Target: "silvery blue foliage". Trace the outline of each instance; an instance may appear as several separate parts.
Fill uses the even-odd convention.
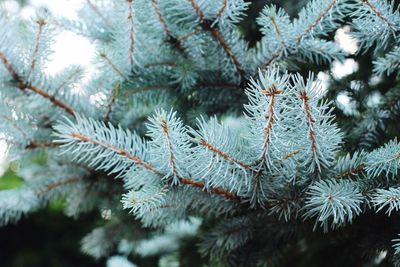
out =
[[[252,48],[244,37],[241,23],[252,4],[247,0],[87,0],[75,21],[56,18],[41,9],[31,20],[23,20],[0,9],[0,140],[7,140],[12,158],[20,160],[23,185],[18,188],[0,191],[0,225],[12,223],[58,198],[65,199],[65,214],[75,217],[94,210],[101,214],[102,223],[82,239],[81,250],[95,258],[109,257],[117,251],[120,255],[109,258],[108,266],[135,266],[126,259],[130,256],[160,256],[160,266],[176,263],[176,251],[188,240],[200,239],[199,251],[213,262],[244,260],[248,266],[276,263],[299,225],[321,227],[326,232],[344,228],[365,213],[384,211],[388,216],[400,210],[398,181],[400,162],[400,146],[397,140],[381,139],[380,133],[386,129],[391,119],[400,114],[399,90],[388,90],[370,113],[361,117],[358,111],[344,115],[358,117],[359,123],[350,130],[339,128],[334,115],[340,114],[326,98],[326,89],[311,72],[303,70],[310,64],[327,67],[330,63],[344,59],[346,55],[331,37],[343,24],[352,24],[352,36],[358,40],[361,54],[371,48],[375,75],[397,75],[399,68],[399,13],[394,1],[379,0],[323,0],[299,1],[298,6],[304,5],[296,16],[289,15],[282,7],[265,5],[256,21],[262,36]],[[52,46],[60,25],[92,39],[97,51],[94,59],[95,73],[84,82],[85,70],[79,66],[70,66],[53,76],[46,73],[45,66],[52,54]],[[348,152],[346,131],[361,137],[360,146]],[[34,163],[38,155],[46,159],[43,165]],[[365,88],[354,88],[354,99]],[[395,239],[394,252],[399,253],[399,242]],[[263,246],[258,251],[251,246],[259,243]]]

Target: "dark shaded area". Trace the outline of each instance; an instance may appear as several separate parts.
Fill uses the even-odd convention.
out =
[[[68,218],[59,211],[55,211],[50,209],[47,209],[30,215],[14,225],[10,225],[0,228],[0,266],[9,267],[88,267],[106,266],[103,261],[96,262],[92,257],[83,254],[79,250],[81,238],[93,228],[93,224],[97,216],[93,214],[84,215],[78,219]]]

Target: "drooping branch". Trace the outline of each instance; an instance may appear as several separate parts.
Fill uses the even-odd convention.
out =
[[[201,139],[199,143],[201,145],[209,150],[222,157],[226,160],[236,164],[245,169],[251,169],[251,166],[236,159],[235,159],[225,152],[222,151],[205,140],[203,139]]]
[[[12,76],[13,80],[17,82],[18,86],[19,89],[23,90],[27,89],[33,92],[50,101],[54,105],[63,109],[68,113],[74,116],[74,110],[66,104],[63,102],[57,99],[52,95],[51,95],[44,91],[34,86],[23,81],[9,61],[6,56],[1,50],[0,52],[0,59],[11,76]]]

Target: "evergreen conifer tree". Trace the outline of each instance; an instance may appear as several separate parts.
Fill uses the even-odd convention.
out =
[[[25,182],[19,188],[0,191],[0,225],[9,224],[45,206],[54,199],[64,198],[66,215],[76,217],[96,209],[104,222],[82,238],[81,250],[96,258],[109,258],[108,266],[134,266],[135,258],[156,256],[160,266],[302,266],[400,266],[400,171],[400,149],[399,136],[400,95],[398,74],[400,63],[400,19],[398,2],[387,0],[321,0],[268,2],[256,17],[247,15],[259,1],[231,0],[87,0],[76,21],[54,17],[40,9],[32,20],[25,20],[2,9],[0,15],[0,136],[9,146],[9,158],[20,163],[19,174]],[[96,45],[95,72],[87,82],[81,82],[85,72],[78,66],[70,66],[57,75],[47,75],[44,67],[52,52],[51,46],[60,26],[89,38]],[[359,71],[341,78],[331,75],[329,88],[324,88],[316,77],[317,71],[326,71],[333,64],[351,58],[360,64]],[[335,31],[350,26],[352,36],[358,43],[358,53],[349,56],[334,40]],[[243,30],[256,26],[260,38],[252,38],[252,30]],[[339,101],[340,97],[347,99],[347,106]]]

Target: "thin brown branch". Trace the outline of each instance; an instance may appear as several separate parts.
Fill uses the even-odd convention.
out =
[[[40,19],[35,22],[38,24],[38,31],[36,37],[35,43],[35,47],[33,52],[31,64],[27,77],[29,78],[33,71],[34,71],[36,63],[36,57],[39,50],[40,43],[41,37],[43,30],[44,25],[46,25],[46,21],[44,19]]]
[[[129,46],[128,57],[132,68],[134,64],[133,56],[135,43],[134,34],[134,27],[133,14],[133,10],[132,3],[133,5],[133,0],[127,0],[128,4],[128,18],[130,25],[129,34],[130,48]]]
[[[222,151],[203,139],[201,139],[199,143],[206,148],[214,153],[219,155],[225,159],[226,160],[234,163],[245,169],[251,169],[251,166],[240,161],[232,157],[225,152]]]
[[[300,42],[306,34],[308,34],[313,28],[317,26],[320,21],[325,17],[334,6],[336,4],[337,0],[332,0],[329,4],[319,15],[301,34],[295,38],[296,42],[296,43],[300,43]]]
[[[54,91],[54,95],[56,95],[59,91],[62,88],[66,85],[76,76],[81,73],[79,68],[78,68],[68,76]]]
[[[388,24],[389,27],[393,28],[396,26],[386,18],[378,9],[374,6],[373,5],[369,0],[363,0],[363,3],[369,7],[373,13],[375,13],[377,17],[378,17],[387,24]]]
[[[120,85],[118,84],[113,88],[111,98],[109,104],[107,106],[106,115],[105,113],[104,118],[107,122],[110,118],[111,112],[112,112],[112,108],[117,98],[118,93],[120,88]]]
[[[345,172],[344,172],[341,174],[337,176],[336,175],[336,179],[342,179],[346,177],[349,177],[356,174],[363,172],[365,168],[365,166],[366,165],[362,164],[360,165]]]
[[[242,81],[243,81],[245,76],[245,72],[242,66],[233,51],[220,32],[216,27],[211,27],[211,25],[209,21],[205,20],[205,16],[199,5],[197,4],[196,0],[188,0],[191,4],[193,8],[198,16],[200,20],[200,23],[203,29],[210,32],[211,34],[217,41],[231,60],[238,72]]]
[[[284,39],[278,26],[276,22],[276,21],[275,17],[271,16],[272,17],[269,17],[271,21],[275,31],[281,43],[282,49],[285,50],[287,49],[286,45],[284,41]]]
[[[72,138],[77,139],[83,142],[90,143],[113,151],[119,155],[128,159],[132,161],[159,176],[162,177],[165,176],[151,164],[147,162],[136,156],[132,155],[128,152],[116,146],[93,139],[87,136],[80,133],[72,133],[71,136]],[[210,192],[224,197],[231,200],[238,201],[241,199],[233,193],[219,187],[211,188]],[[181,184],[186,185],[192,186],[198,188],[204,191],[205,185],[204,183],[196,181],[186,178],[180,178],[179,180]]]
[[[53,148],[61,146],[59,145],[61,144],[50,142],[52,143],[42,143],[30,142],[25,148],[25,149],[29,149],[46,148]]]
[[[71,178],[60,181],[55,182],[51,184],[49,184],[43,188],[42,188],[35,192],[36,195],[39,196],[57,188],[64,185],[75,183],[81,181],[81,178],[78,178],[74,177],[72,178]]]
[[[217,187],[210,189],[210,192],[236,202],[240,202],[241,200],[241,198],[235,194],[224,189],[219,187]],[[205,184],[202,182],[200,182],[185,178],[181,178],[180,180],[181,184],[187,185],[201,189],[203,191],[205,191]]]
[[[110,24],[109,22],[100,11],[97,6],[93,4],[90,0],[86,0],[87,3],[94,12],[109,26]]]
[[[303,103],[304,111],[306,115],[307,124],[309,129],[309,139],[311,144],[312,156],[314,162],[317,162],[317,157],[318,157],[317,153],[317,149],[316,138],[314,128],[315,119],[313,118],[309,104],[309,97],[306,93],[305,91],[300,92],[299,98],[303,101]]]
[[[53,105],[57,106],[63,109],[68,113],[74,116],[74,111],[73,109],[63,102],[57,99],[52,95],[51,95],[44,91],[30,84],[24,82],[20,77],[14,68],[9,61],[4,53],[0,51],[0,59],[3,63],[5,67],[8,71],[12,77],[18,84],[18,88],[22,90],[23,90],[27,89],[39,95],[53,103]]]
[[[216,17],[217,19],[222,16],[222,14],[224,11],[227,5],[227,0],[223,0],[222,3],[221,7],[220,8],[217,13]]]
[[[173,151],[174,150],[170,135],[169,130],[169,128],[167,123],[164,119],[161,123],[162,128],[165,135],[168,143],[169,153],[169,162],[171,166],[172,170],[173,176],[177,178],[181,178],[178,175],[176,163],[176,159],[174,154]]]
[[[80,133],[72,133],[71,136],[72,138],[77,139],[83,142],[90,143],[113,151],[117,154],[132,161],[150,171],[158,175],[162,175],[154,166],[149,163],[146,162],[140,158],[136,156],[132,155],[126,151],[116,146],[93,139],[87,136]]]
[[[282,156],[282,160],[287,160],[292,157],[299,153],[301,151],[297,150],[295,150],[289,153],[283,157]]]
[[[152,5],[155,12],[165,34],[168,39],[172,35],[168,27],[164,18],[161,13],[160,9],[158,5],[157,0],[151,0]]]
[[[273,126],[273,124],[275,120],[275,104],[276,98],[275,100],[276,95],[282,93],[282,90],[277,88],[275,84],[273,84],[268,88],[262,90],[262,93],[270,97],[270,101],[268,105],[267,111],[265,115],[266,119],[267,119],[266,124],[264,128],[264,132],[265,136],[261,154],[260,162],[260,166],[261,166],[265,163],[268,147],[271,141],[271,134]]]
[[[280,49],[276,50],[271,56],[261,67],[261,69],[265,69],[269,66],[277,59],[280,57],[283,51],[281,47]]]
[[[105,53],[100,53],[99,56],[105,60],[117,74],[119,74],[123,79],[128,80],[128,77],[117,67]]]

